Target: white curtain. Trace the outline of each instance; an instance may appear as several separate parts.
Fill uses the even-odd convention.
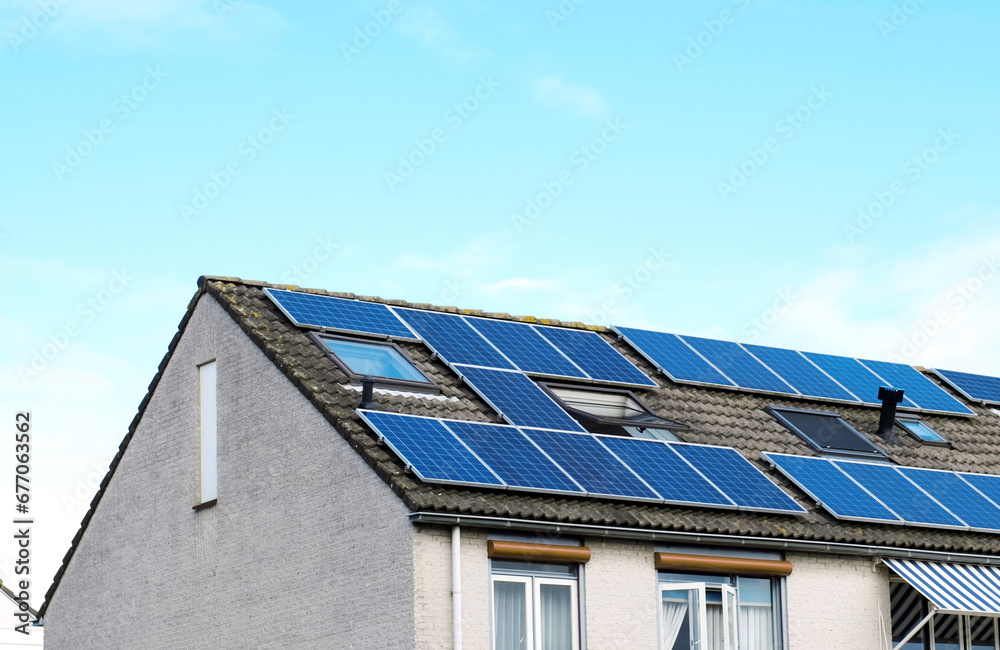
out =
[[[740,606],[740,650],[774,650],[772,610],[771,605],[745,604]]]
[[[572,587],[564,585],[541,584],[539,588],[540,602],[541,650],[572,650],[573,644],[572,613]]]
[[[496,650],[526,650],[528,645],[526,585],[523,583],[494,580],[494,591]]]
[[[686,619],[688,610],[688,604],[683,602],[673,602],[664,600],[662,604],[662,625],[664,632],[664,646],[662,650],[674,650],[674,645]]]
[[[723,615],[723,608],[721,603],[709,603],[706,610],[707,634],[708,637],[706,646],[707,650],[724,650],[724,627],[725,623]]]

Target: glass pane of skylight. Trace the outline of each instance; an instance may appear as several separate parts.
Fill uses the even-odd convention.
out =
[[[331,349],[336,356],[356,374],[428,383],[430,382],[407,360],[395,349],[391,347],[337,339],[324,339],[325,344]]]
[[[902,421],[901,424],[911,433],[922,440],[933,442],[946,442],[945,438],[932,429],[921,421]]]

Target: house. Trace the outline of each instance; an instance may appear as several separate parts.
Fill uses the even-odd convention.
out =
[[[619,327],[611,329],[359,297],[220,277],[204,276],[40,610],[49,648],[384,648],[832,650],[1000,648],[1000,450],[999,379]]]

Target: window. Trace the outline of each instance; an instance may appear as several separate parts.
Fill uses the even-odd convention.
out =
[[[896,424],[902,428],[909,434],[916,439],[926,443],[948,444],[948,440],[929,426],[919,416],[903,415],[897,415]]]
[[[765,410],[780,423],[812,446],[818,451],[830,454],[859,457],[885,458],[886,454],[879,449],[837,414],[833,413],[768,406]]]
[[[493,622],[494,650],[580,650],[580,637],[577,565],[552,564],[501,560],[492,560]]]
[[[543,388],[569,413],[590,432],[671,441],[680,441],[673,431],[687,429],[686,425],[658,416],[635,395],[628,390],[602,389],[554,384],[542,384]]]
[[[351,378],[352,383],[358,383],[363,376],[369,375],[375,377],[377,385],[390,385],[397,388],[401,386],[426,390],[435,386],[413,363],[399,347],[392,343],[368,341],[310,333],[313,340],[320,346],[341,370]]]
[[[217,466],[217,371],[216,362],[212,361],[199,366],[200,406],[200,505],[214,502],[217,498],[218,471]]]
[[[780,612],[777,605],[780,601],[780,579],[732,576],[699,575],[661,572],[659,578],[661,604],[660,650],[689,650],[694,647],[709,650],[778,650],[781,646]]]
[[[930,613],[928,601],[912,587],[904,582],[891,581],[890,594],[893,648],[909,636],[909,640],[902,646],[902,650],[987,650],[1000,650],[997,619],[977,616],[938,614],[925,623],[914,635],[909,635]]]

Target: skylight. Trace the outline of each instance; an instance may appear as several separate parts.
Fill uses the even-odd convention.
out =
[[[686,429],[683,424],[658,416],[629,391],[623,390],[596,389],[554,384],[544,384],[548,392],[560,402],[564,409],[572,415],[589,431],[596,433],[626,434],[640,438],[650,438],[671,441],[680,441],[671,429]]]
[[[313,335],[314,339],[325,349],[332,360],[355,382],[366,375],[379,379],[381,383],[404,383],[408,384],[431,385],[430,380],[416,368],[398,347],[391,343],[364,341],[339,337]]]
[[[765,410],[780,423],[812,446],[818,451],[831,454],[877,458],[886,458],[885,454],[837,414],[833,413],[768,406]]]

